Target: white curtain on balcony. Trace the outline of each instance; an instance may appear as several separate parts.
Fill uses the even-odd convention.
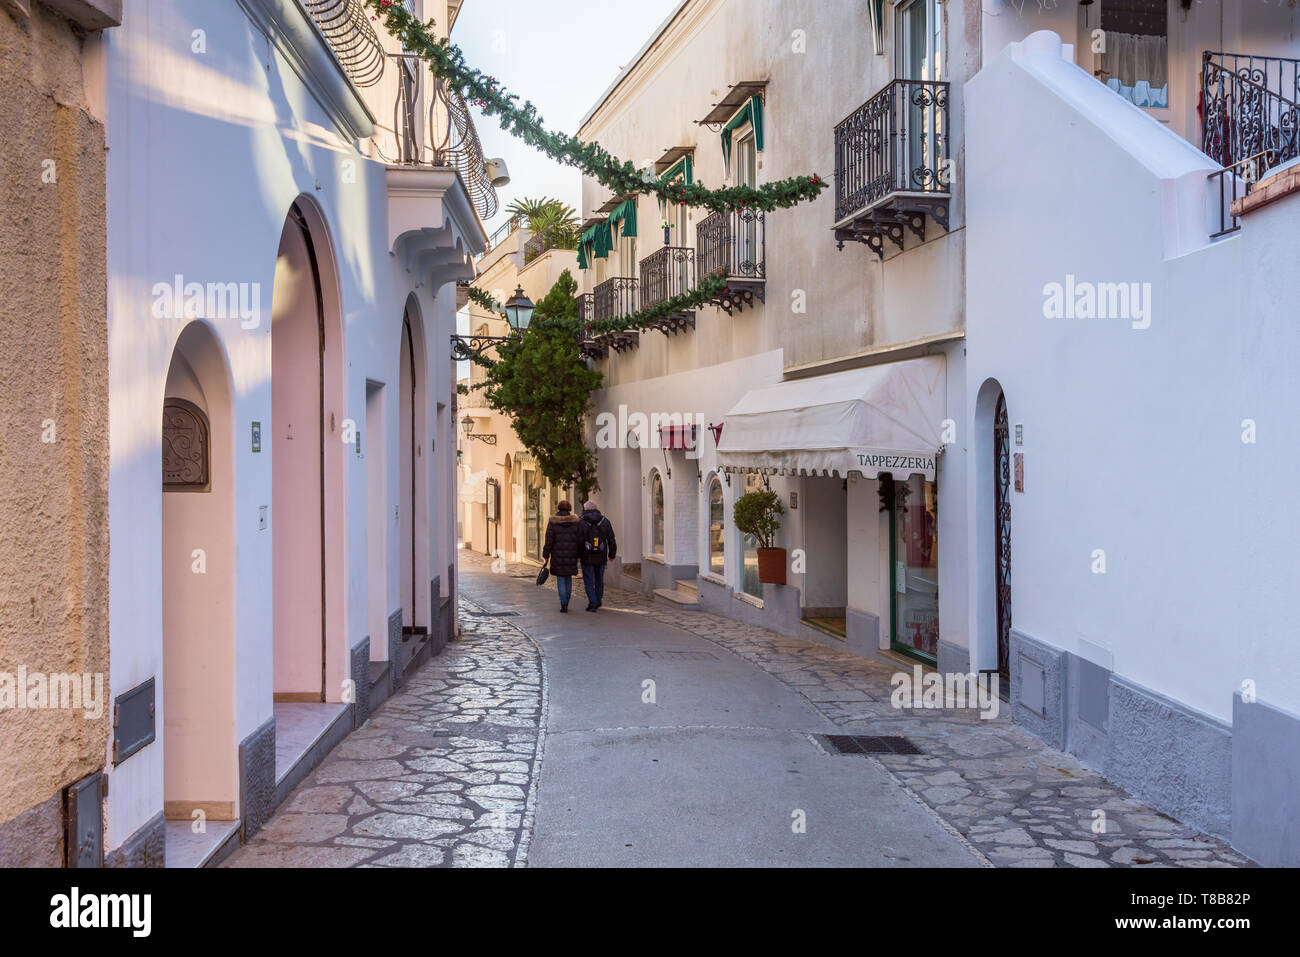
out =
[[[1168,45],[1166,36],[1138,35],[1109,31],[1105,35],[1106,48],[1102,56],[1102,68],[1107,86],[1139,107],[1168,107]]]

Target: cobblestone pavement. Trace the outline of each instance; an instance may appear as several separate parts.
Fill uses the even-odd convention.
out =
[[[1251,864],[1225,844],[1151,809],[1065,753],[1051,749],[1003,715],[986,721],[972,711],[896,710],[891,704],[890,676],[908,666],[868,660],[818,644],[784,636],[709,613],[676,609],[642,595],[611,589],[606,607],[638,612],[709,641],[759,667],[797,691],[846,735],[906,735],[924,754],[874,756],[918,800],[928,806],[996,866],[1065,867],[1237,867]]]
[[[461,602],[462,637],[427,664],[347,738],[293,792],[264,828],[225,864],[234,867],[355,867],[520,866],[526,862],[535,806],[536,774],[541,752],[545,708],[544,665],[536,645],[505,619],[490,615],[470,601]]]

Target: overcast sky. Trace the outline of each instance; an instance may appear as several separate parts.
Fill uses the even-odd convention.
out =
[[[576,135],[579,122],[677,5],[676,0],[506,0],[469,0],[463,7],[451,38],[464,52],[468,64],[495,77],[523,100],[532,100],[549,130]],[[471,106],[486,156],[505,158],[513,182],[499,192],[501,212],[486,224],[489,234],[506,219],[504,208],[515,198],[554,196],[580,209],[580,175],[574,167],[562,166],[501,130],[497,118],[485,118]]]

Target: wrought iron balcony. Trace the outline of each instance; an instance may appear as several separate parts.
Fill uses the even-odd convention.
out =
[[[1204,119],[1203,150],[1226,168],[1259,156],[1268,157],[1260,175],[1300,154],[1300,60],[1214,52],[1206,51],[1203,56]]]
[[[835,128],[836,209],[834,233],[841,249],[846,241],[864,242],[883,259],[885,238],[903,248],[905,226],[924,241],[927,214],[947,230],[949,222],[950,183],[949,126],[949,86],[948,82],[896,79]]]
[[[372,86],[380,80],[385,70],[385,54],[380,40],[371,22],[371,17],[360,0],[303,0],[304,8],[321,32],[352,83],[358,87]]]
[[[1300,155],[1300,60],[1206,51],[1203,56],[1203,87],[1204,94],[1203,151],[1225,167],[1209,177],[1219,194],[1219,225],[1212,238],[1230,234],[1240,228],[1239,220],[1230,213],[1233,203],[1249,194],[1252,186],[1276,167]]]
[[[742,209],[724,213],[714,213],[697,225],[696,236],[697,243],[696,262],[699,277],[719,275],[727,280],[727,290],[712,302],[729,313],[753,305],[754,299],[765,302],[766,265],[765,260],[765,212],[754,209]]]
[[[647,309],[691,292],[695,285],[695,262],[696,252],[693,248],[665,246],[640,262],[640,288],[642,309]],[[668,316],[653,327],[667,336],[695,326],[695,315],[693,311],[684,310]]]
[[[394,107],[394,125],[398,154],[395,165],[427,165],[443,168],[454,168],[459,172],[480,220],[488,220],[497,213],[498,200],[472,117],[461,94],[430,74],[417,54],[389,54],[400,66],[397,98]],[[423,89],[428,85],[428,116],[423,115]]]
[[[592,294],[592,320],[597,322],[621,318],[637,311],[638,307],[638,280],[631,277],[614,277],[596,286]],[[622,331],[597,335],[594,341],[620,352],[636,347],[639,342],[639,333]]]

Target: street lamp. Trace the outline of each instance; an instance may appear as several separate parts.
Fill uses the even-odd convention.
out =
[[[467,437],[473,433],[475,421],[471,415],[467,414],[461,421],[462,429]]]
[[[489,349],[499,347],[511,350],[518,348],[524,334],[530,325],[535,306],[525,295],[520,284],[515,293],[505,305],[506,318],[511,328],[512,334],[506,337],[472,336],[467,338],[456,335],[451,336],[452,359],[456,361],[465,361],[481,355]]]
[[[505,309],[508,321],[514,331],[520,334],[528,330],[535,307],[534,303],[525,296],[521,285],[518,285],[514,295],[505,305]]]

